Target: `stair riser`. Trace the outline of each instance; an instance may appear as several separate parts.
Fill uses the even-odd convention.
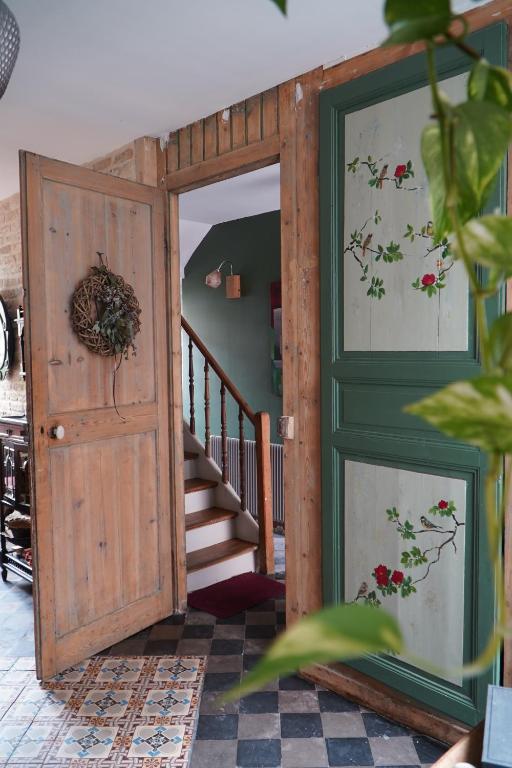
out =
[[[215,496],[215,489],[210,488],[203,490],[185,494],[185,512],[188,513],[194,512],[214,506],[216,505]]]
[[[187,553],[213,545],[230,539],[235,536],[235,527],[234,522],[231,518],[214,524],[204,526],[191,530],[186,533],[186,551]]]
[[[215,565],[201,569],[187,575],[187,588],[188,592],[196,590],[243,573],[256,571],[256,552],[248,552]]]
[[[184,462],[184,479],[190,479],[194,477],[198,476],[198,459],[192,459]]]

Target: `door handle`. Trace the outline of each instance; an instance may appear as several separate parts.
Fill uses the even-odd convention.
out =
[[[52,427],[51,427],[49,431],[49,434],[50,438],[54,439],[61,440],[64,438],[65,434],[65,430],[63,426],[61,425],[56,425]]]

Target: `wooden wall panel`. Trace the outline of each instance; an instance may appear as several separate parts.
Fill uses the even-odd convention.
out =
[[[195,164],[202,161],[204,158],[204,130],[203,121],[200,120],[192,124],[191,129],[191,164]]]
[[[179,145],[179,167],[181,168],[190,166],[191,160],[191,126],[187,126],[179,130],[179,137],[178,141]]]
[[[218,154],[220,155],[230,151],[231,149],[231,109],[226,109],[221,112],[217,113],[217,124],[218,146]]]
[[[179,169],[179,156],[178,133],[174,132],[169,134],[167,148],[167,165],[168,173]]]
[[[262,137],[261,127],[262,111],[262,99],[261,94],[256,95],[246,100],[246,106],[247,141],[249,144],[259,141]]]
[[[232,149],[237,149],[246,145],[246,125],[245,102],[241,102],[232,106],[231,113]]]
[[[277,133],[279,129],[278,122],[278,105],[279,101],[277,89],[274,88],[267,91],[262,94],[262,135],[264,139]]]
[[[195,122],[169,134],[167,146],[167,172],[171,173],[203,162],[273,137],[279,135],[279,105],[278,86],[256,95]]]

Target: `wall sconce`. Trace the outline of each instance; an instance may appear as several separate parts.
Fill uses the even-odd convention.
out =
[[[217,288],[221,286],[222,280],[221,268],[226,264],[229,264],[231,269],[231,274],[226,276],[226,298],[231,299],[237,299],[241,297],[241,276],[237,274],[233,274],[233,266],[231,261],[227,260],[223,260],[216,269],[209,273],[205,279],[205,283],[208,287]]]

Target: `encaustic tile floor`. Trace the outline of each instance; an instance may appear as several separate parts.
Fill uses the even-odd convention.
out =
[[[80,679],[74,680],[78,670],[40,689],[30,668],[33,660],[13,657],[33,653],[27,625],[30,602],[26,587],[14,581],[0,587],[0,622],[10,630],[0,636],[0,656],[9,657],[1,666],[10,668],[0,673],[0,766],[60,768],[153,768],[177,765],[190,768],[320,768],[331,766],[424,766],[432,764],[446,748],[328,691],[296,677],[281,678],[262,690],[234,703],[219,705],[218,695],[235,684],[255,664],[284,624],[284,601],[270,601],[224,621],[196,610],[170,618],[116,645],[88,663]],[[197,668],[197,673],[183,672],[185,679],[169,679],[171,663]],[[21,635],[15,643],[19,608]]]

